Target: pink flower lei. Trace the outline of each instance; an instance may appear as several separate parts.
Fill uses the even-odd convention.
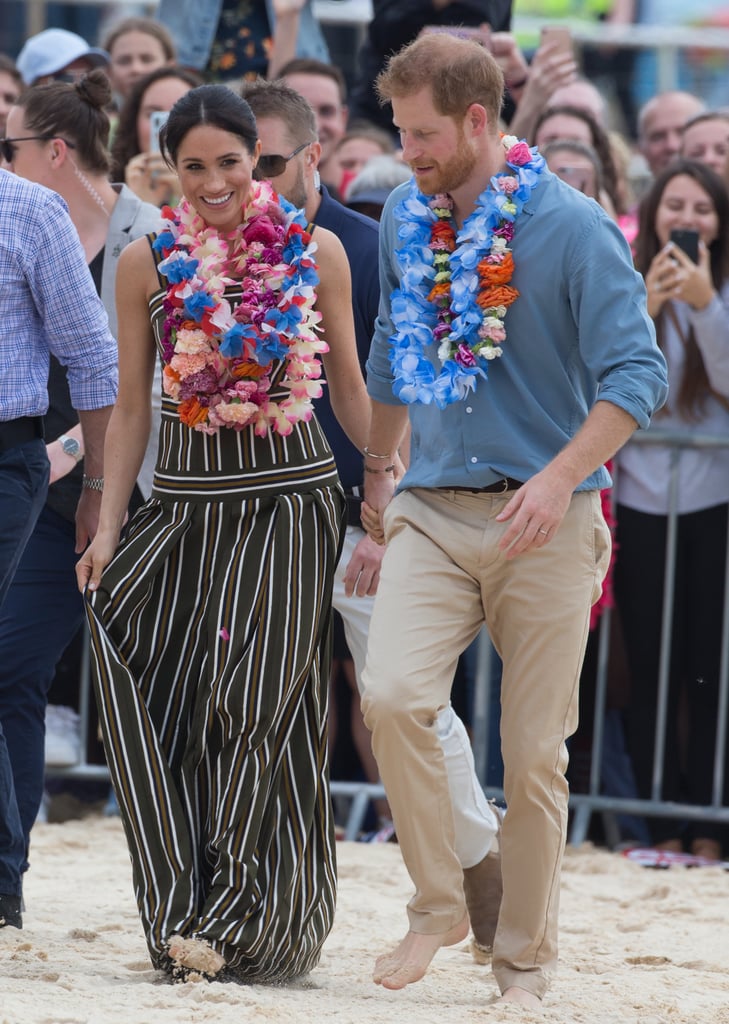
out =
[[[168,280],[162,345],[164,366],[163,389],[177,402],[180,419],[193,429],[213,434],[223,427],[239,430],[251,425],[259,437],[271,430],[284,436],[291,433],[296,422],[309,420],[313,412],[312,400],[322,395],[320,354],[329,348],[314,330],[322,317],[314,308],[318,275],[314,256],[316,245],[307,231],[305,215],[283,199],[277,199],[267,182],[253,182],[250,198],[242,210],[241,224],[231,236],[224,236],[206,224],[186,199],[175,209],[163,208],[164,224],[153,246],[164,256],[157,269]],[[275,363],[284,360],[284,377],[274,387],[284,397],[270,398],[271,376]],[[239,283],[243,292],[235,310],[225,297],[226,287]]]

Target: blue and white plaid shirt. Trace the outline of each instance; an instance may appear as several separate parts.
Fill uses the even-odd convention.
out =
[[[80,410],[96,409],[115,404],[117,384],[117,345],[109,330],[106,312],[96,292],[79,238],[62,199],[51,191],[0,168],[0,422],[20,417],[44,415],[48,406],[49,350],[66,366],[73,405]]]

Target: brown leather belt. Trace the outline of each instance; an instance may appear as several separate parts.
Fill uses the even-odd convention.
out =
[[[0,451],[6,451],[36,439],[42,439],[44,435],[43,417],[20,417],[12,420],[0,422]]]

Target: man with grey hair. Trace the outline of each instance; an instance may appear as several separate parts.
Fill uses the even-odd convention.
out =
[[[641,107],[638,117],[638,147],[654,177],[680,154],[683,127],[688,120],[705,109],[705,103],[698,97],[688,92],[677,90],[672,90],[656,94]]]

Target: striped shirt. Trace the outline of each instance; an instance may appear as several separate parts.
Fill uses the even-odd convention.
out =
[[[117,383],[117,350],[103,305],[97,295],[75,227],[61,198],[51,191],[0,168],[0,421],[45,414],[48,404],[49,351],[67,368],[73,407],[82,410],[102,408],[115,403]]]

